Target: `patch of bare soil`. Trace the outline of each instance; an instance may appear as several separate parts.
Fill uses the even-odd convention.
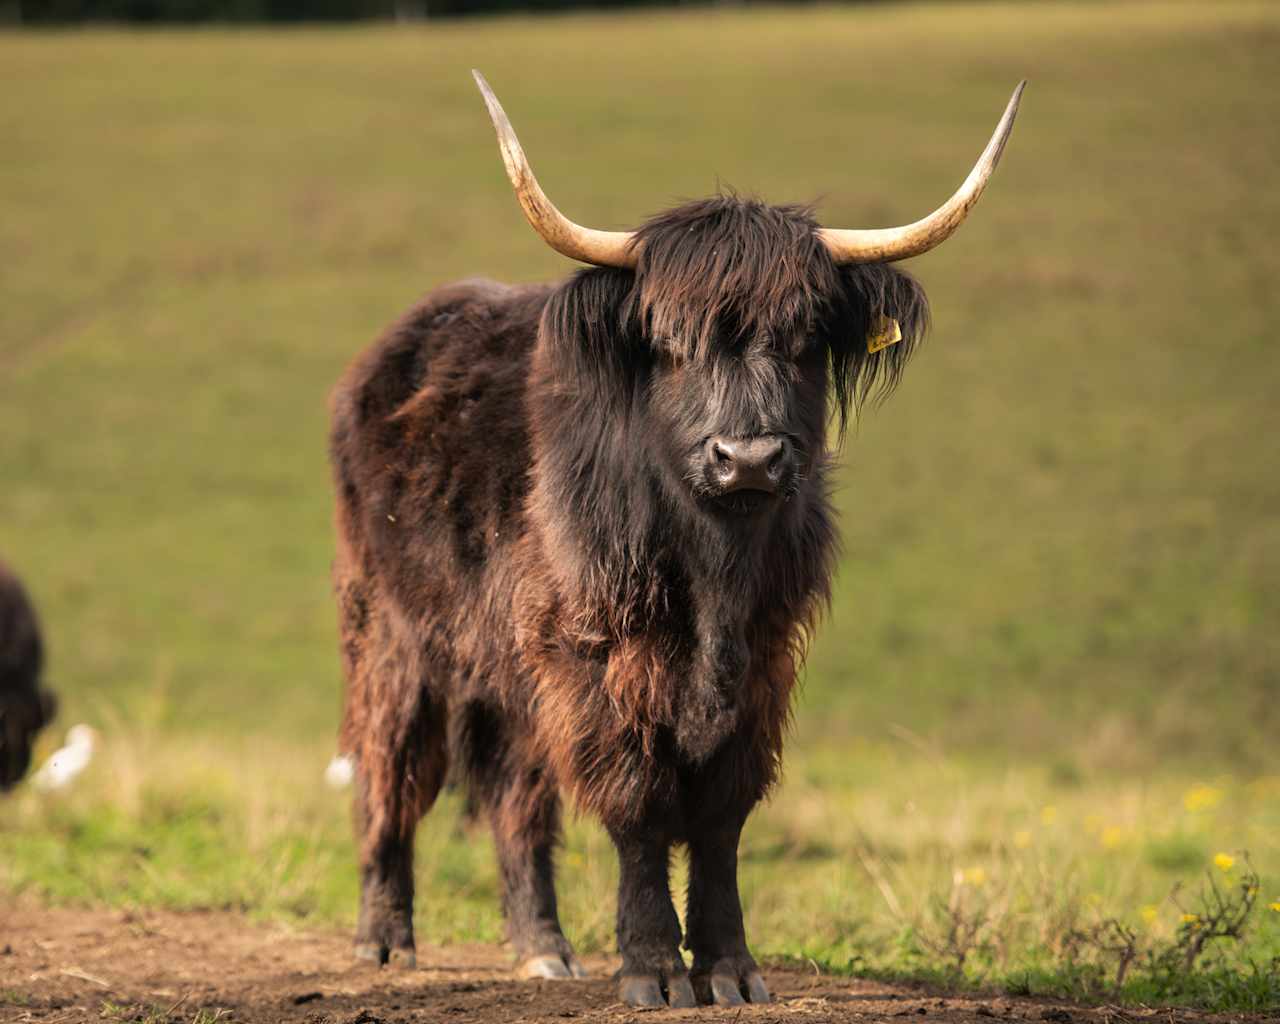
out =
[[[593,978],[583,981],[516,981],[510,974],[511,958],[504,950],[486,946],[419,947],[417,969],[404,971],[354,962],[347,934],[258,925],[237,914],[58,910],[0,907],[0,1021],[51,1024],[76,1021],[223,1022],[230,1024],[398,1024],[410,1022],[603,1022],[686,1020],[766,1024],[835,1021],[929,1021],[964,1024],[1028,1021],[1055,1024],[1172,1024],[1241,1021],[1247,1018],[1168,1011],[1083,1007],[1012,998],[945,997],[876,982],[823,976],[813,972],[775,966],[765,974],[776,998],[771,1005],[724,1009],[636,1011],[617,1002],[612,976],[617,960],[602,956],[583,958]]]

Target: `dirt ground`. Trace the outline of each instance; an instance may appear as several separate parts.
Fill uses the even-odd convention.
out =
[[[995,1020],[1085,1024],[1182,1024],[1249,1020],[1240,1016],[1212,1016],[1182,1011],[1080,1007],[1027,999],[959,997],[775,966],[765,972],[776,1001],[766,1006],[731,1009],[636,1011],[617,1003],[611,976],[617,962],[607,957],[586,957],[593,978],[582,982],[513,981],[506,950],[480,946],[420,947],[416,971],[382,969],[353,961],[347,934],[256,925],[233,912],[185,913],[56,910],[0,907],[0,1022],[138,1021],[319,1024],[399,1024],[403,1022],[534,1022],[665,1020],[788,1022],[926,1020],[951,1024],[995,1024]]]

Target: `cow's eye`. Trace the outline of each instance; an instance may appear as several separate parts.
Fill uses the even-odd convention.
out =
[[[792,337],[789,348],[789,353],[792,358],[798,361],[807,355],[811,355],[820,349],[819,341],[815,336],[807,332],[801,332]]]
[[[651,338],[650,343],[651,348],[657,357],[659,365],[664,368],[676,368],[683,364],[686,359],[684,347],[680,345],[678,341],[668,338]]]

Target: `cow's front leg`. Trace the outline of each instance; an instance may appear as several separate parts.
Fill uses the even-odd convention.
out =
[[[737,879],[737,851],[743,821],[706,825],[694,830],[689,842],[690,870],[687,910],[687,946],[693,954],[692,981],[700,1001],[725,1006],[769,1002],[770,993],[746,944]]]
[[[680,950],[681,930],[670,896],[669,865],[670,838],[655,831],[638,829],[627,831],[610,831],[619,856],[620,874],[617,920],[618,943],[623,962],[619,977],[621,1001],[631,1006],[683,1008],[697,1006],[686,965]]]

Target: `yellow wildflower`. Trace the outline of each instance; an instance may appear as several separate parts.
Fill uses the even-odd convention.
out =
[[[1013,840],[1015,847],[1019,849],[1026,849],[1031,845],[1032,839],[1032,833],[1028,830],[1019,830],[1014,833]]]
[[[1125,830],[1119,826],[1112,825],[1104,828],[1101,833],[1100,840],[1103,847],[1109,849],[1113,849],[1120,845],[1125,839]]]
[[[1221,871],[1226,872],[1230,870],[1235,864],[1235,858],[1224,852],[1220,852],[1214,858],[1214,863]]]
[[[1280,913],[1280,901],[1276,901],[1269,904],[1269,908],[1273,911]]]
[[[1223,795],[1221,790],[1215,787],[1203,784],[1197,784],[1186,791],[1183,798],[1184,805],[1188,811],[1195,812],[1210,809],[1218,805],[1221,801]]]
[[[963,882],[977,887],[982,886],[986,880],[986,873],[984,867],[978,866],[964,869],[962,876]]]
[[[1140,911],[1142,919],[1148,924],[1154,923],[1158,915],[1158,907],[1155,905],[1144,905]]]
[[[1190,913],[1185,913],[1181,915],[1182,924],[1193,924],[1198,923],[1199,920],[1198,915]]]
[[[1046,805],[1040,812],[1041,823],[1047,826],[1054,824],[1057,817],[1057,808],[1053,805]]]

